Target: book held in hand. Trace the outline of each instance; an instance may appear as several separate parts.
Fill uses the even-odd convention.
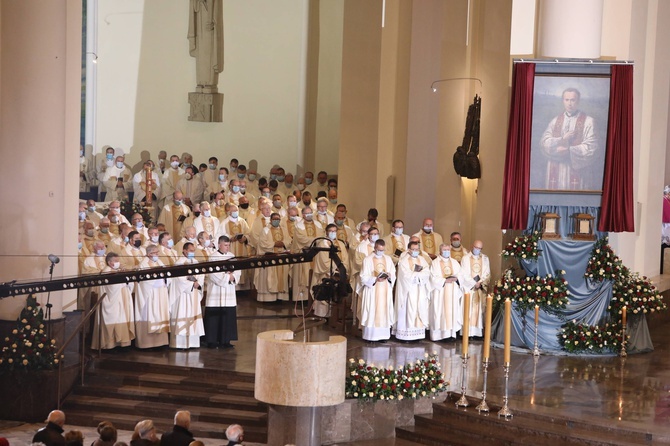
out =
[[[414,266],[414,272],[419,272],[423,270],[423,266],[416,264]]]

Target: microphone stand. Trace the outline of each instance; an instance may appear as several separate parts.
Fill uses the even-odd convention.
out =
[[[50,302],[50,296],[51,290],[49,290],[47,296],[46,310],[47,326],[47,332],[48,342],[51,342],[52,337],[51,334],[52,329],[51,324],[51,309],[53,305]],[[53,281],[53,274],[55,263],[50,260],[51,263],[49,271],[50,278],[49,281]]]

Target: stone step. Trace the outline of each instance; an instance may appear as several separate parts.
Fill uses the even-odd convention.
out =
[[[86,385],[144,386],[151,387],[170,387],[177,386],[181,389],[205,390],[215,393],[225,393],[233,395],[239,395],[254,396],[254,383],[246,381],[233,381],[227,380],[223,382],[219,379],[192,377],[183,372],[178,374],[153,373],[134,370],[128,371],[109,369],[94,369],[86,373],[85,378]]]
[[[159,402],[167,403],[178,406],[185,405],[194,405],[222,409],[226,408],[255,411],[267,411],[267,405],[250,396],[236,395],[198,391],[176,387],[157,387],[125,385],[121,386],[107,385],[86,385],[74,388],[74,395],[84,395],[102,398],[113,398]]]
[[[153,362],[142,362],[134,360],[132,357],[107,355],[95,361],[94,365],[92,370],[104,370],[127,371],[185,376],[195,379],[205,379],[218,380],[222,383],[235,382],[243,382],[254,383],[255,375],[252,373],[232,371],[221,371],[220,369],[182,366],[178,366]]]
[[[143,419],[152,419],[159,435],[172,430],[173,422],[173,418],[151,418],[141,413],[123,414],[108,412],[99,412],[71,410],[67,412],[68,424],[87,426],[97,426],[97,423],[103,420],[111,421],[117,429],[133,430],[137,422]],[[210,423],[201,421],[192,423],[190,431],[194,434],[195,438],[213,438],[220,439],[225,441],[225,431],[229,424]],[[267,427],[263,427],[250,425],[249,427],[244,426],[245,432],[244,438],[246,442],[261,443],[266,443],[267,439]]]
[[[228,409],[219,409],[192,405],[178,406],[171,404],[152,401],[142,401],[114,398],[103,398],[95,396],[79,395],[71,395],[63,405],[66,410],[85,411],[96,413],[101,412],[128,414],[129,413],[136,413],[148,418],[159,418],[170,419],[177,410],[189,410],[193,422],[203,422],[221,424],[239,423],[245,426],[265,426],[267,422],[267,413],[263,412]]]
[[[417,444],[433,446],[469,446],[475,444],[483,444],[496,446],[503,443],[498,443],[489,438],[484,439],[482,434],[468,438],[455,434],[446,434],[438,430],[415,425],[411,426],[396,427],[396,439],[413,442],[413,444]]]

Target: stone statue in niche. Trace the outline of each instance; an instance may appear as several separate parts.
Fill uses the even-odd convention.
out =
[[[218,75],[223,69],[223,21],[222,0],[189,0],[189,24],[188,35],[190,55],[196,59],[196,92],[189,92],[190,115],[188,120],[203,122],[222,122],[223,95],[218,93]]]

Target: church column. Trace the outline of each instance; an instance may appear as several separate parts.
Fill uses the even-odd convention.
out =
[[[540,4],[538,35],[538,53],[539,57],[558,58],[573,58],[596,59],[601,57],[602,21],[603,13],[603,0],[543,0]]]
[[[0,9],[0,154],[3,160],[2,175],[3,192],[0,196],[0,206],[3,210],[3,235],[0,239],[0,282],[18,279],[48,279],[49,262],[46,255],[53,253],[62,259],[53,272],[55,276],[77,274],[77,222],[79,127],[81,92],[81,31],[82,5],[80,0],[25,0],[20,2],[1,2]],[[60,319],[63,311],[73,310],[76,303],[76,293],[51,293],[52,319]],[[0,320],[14,320],[24,306],[25,297],[0,299]],[[37,298],[45,304],[46,295],[41,293]]]

